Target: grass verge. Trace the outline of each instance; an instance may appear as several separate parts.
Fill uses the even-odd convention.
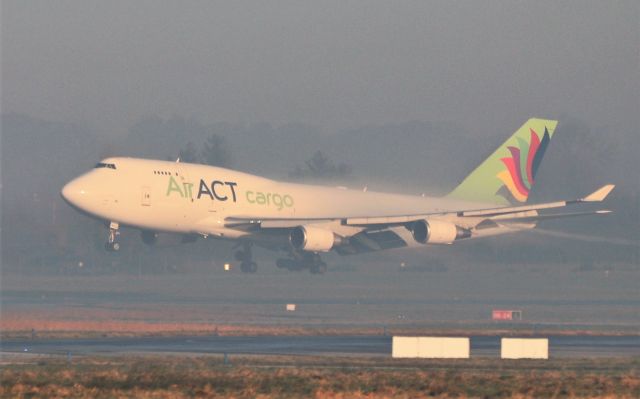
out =
[[[306,398],[429,398],[437,397],[482,398],[598,397],[633,398],[640,397],[640,359],[621,359],[526,361],[502,361],[495,359],[475,359],[460,361],[438,360],[397,360],[386,358],[339,358],[304,356],[234,356],[226,366],[221,356],[155,356],[80,357],[69,360],[55,357],[14,357],[6,359],[0,374],[0,397],[56,397],[67,396],[92,398],[111,397],[165,397],[169,398],[208,397],[253,398],[257,397]]]

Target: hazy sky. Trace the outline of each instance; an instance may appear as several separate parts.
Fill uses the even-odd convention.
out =
[[[196,117],[204,122],[272,123],[276,125],[293,122],[314,124],[330,132],[346,128],[414,120],[455,122],[469,133],[505,135],[531,116],[556,118],[568,114],[596,127],[607,126],[609,131],[636,135],[640,120],[640,1],[415,1],[327,1],[219,2],[197,1],[2,1],[2,111],[23,113],[51,120],[81,122],[103,133],[123,134],[140,116],[177,114]]]

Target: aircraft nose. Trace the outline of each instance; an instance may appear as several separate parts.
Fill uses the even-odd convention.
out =
[[[63,187],[61,191],[62,198],[72,205],[78,206],[86,196],[86,191],[83,184],[78,179],[74,179]]]

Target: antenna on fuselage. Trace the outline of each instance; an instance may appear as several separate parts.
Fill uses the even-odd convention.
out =
[[[178,157],[175,162],[178,163],[180,163],[180,157]]]

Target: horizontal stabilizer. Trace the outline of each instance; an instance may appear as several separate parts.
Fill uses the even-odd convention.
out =
[[[612,184],[608,184],[600,188],[594,192],[582,199],[583,202],[600,202],[604,200],[610,193],[615,187],[616,186]]]

